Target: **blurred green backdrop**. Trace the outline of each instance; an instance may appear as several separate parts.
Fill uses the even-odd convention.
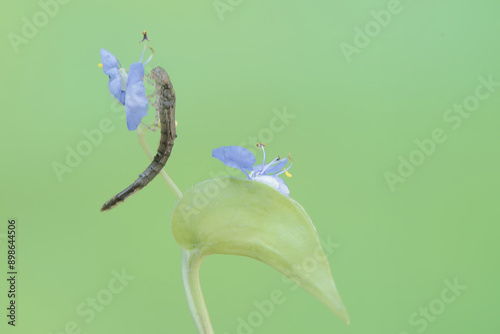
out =
[[[211,156],[211,148],[265,140],[270,155],[293,153],[295,163],[288,183],[292,197],[305,206],[322,238],[336,244],[329,257],[334,277],[353,322],[347,327],[308,293],[290,288],[275,271],[254,259],[215,255],[205,260],[201,272],[202,287],[216,333],[380,333],[386,334],[500,332],[497,316],[498,286],[498,200],[500,75],[498,37],[500,4],[490,0],[468,1],[381,0],[365,1],[162,1],[28,1],[4,3],[0,20],[2,39],[2,173],[0,249],[5,263],[7,218],[18,219],[18,315],[16,328],[7,325],[7,281],[1,280],[2,333],[196,333],[182,291],[179,250],[170,232],[169,221],[176,199],[160,178],[110,212],[99,213],[100,205],[133,181],[148,163],[133,132],[127,132],[122,109],[114,107],[107,86],[107,78],[98,67],[100,47],[108,48],[125,66],[139,59],[141,31],[147,29],[156,53],[150,66],[162,65],[169,72],[177,94],[178,137],[167,170],[183,191],[225,168]],[[57,177],[53,162],[64,164],[69,150],[75,150],[105,118],[112,128],[71,171]],[[274,289],[283,291],[286,301],[260,320],[255,303],[268,298]],[[285,126],[270,131],[272,117],[285,111],[290,115]],[[158,133],[147,135],[151,148],[156,149]],[[120,285],[114,278],[124,271],[128,277]],[[431,136],[438,129],[439,142]]]

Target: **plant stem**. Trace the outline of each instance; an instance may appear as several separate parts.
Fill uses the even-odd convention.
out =
[[[201,262],[204,256],[198,250],[188,251],[181,248],[182,254],[182,276],[185,294],[191,314],[197,328],[199,334],[214,334],[212,326],[206,306],[201,288],[199,277],[199,270]]]
[[[139,126],[137,129],[138,140],[142,148],[150,160],[154,160],[153,159],[154,156],[145,139],[146,129],[143,127]],[[173,192],[178,199],[182,199],[182,193],[174,182],[165,171],[165,170],[162,169],[160,173],[162,177]]]

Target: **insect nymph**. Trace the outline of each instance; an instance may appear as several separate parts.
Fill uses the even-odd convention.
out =
[[[101,53],[103,71],[109,76],[109,88],[111,92],[120,103],[124,105],[127,117],[127,126],[129,130],[136,130],[141,123],[142,118],[146,115],[149,103],[148,97],[146,96],[143,82],[146,78],[155,85],[155,101],[151,104],[156,110],[156,119],[154,131],[156,131],[159,118],[161,135],[156,155],[151,163],[132,184],[105,203],[102,207],[101,211],[109,210],[145,186],[160,173],[170,156],[176,135],[175,122],[175,93],[167,72],[161,67],[154,68],[149,76],[144,74],[144,65],[148,63],[152,56],[143,64],[142,61],[146,45],[139,62],[131,64],[128,76],[115,57],[108,51],[102,48]],[[149,41],[146,31],[143,31],[143,41]]]
[[[151,72],[150,78],[155,81],[156,94],[156,99],[153,105],[155,108],[160,120],[160,131],[161,135],[156,155],[150,165],[139,175],[138,179],[125,189],[108,201],[102,206],[101,211],[109,210],[121,202],[134,193],[146,186],[149,182],[155,178],[165,165],[171,153],[176,136],[175,121],[175,92],[167,72],[162,67],[156,67]]]

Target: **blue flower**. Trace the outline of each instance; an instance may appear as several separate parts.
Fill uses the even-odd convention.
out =
[[[142,122],[142,118],[146,116],[149,105],[149,101],[146,95],[144,84],[144,67],[151,59],[153,55],[150,56],[146,62],[142,63],[148,39],[144,30],[144,39],[146,43],[139,62],[134,63],[130,65],[129,71],[128,75],[115,56],[105,49],[100,50],[102,64],[100,64],[105,74],[109,76],[109,81],[108,85],[111,93],[119,102],[125,106],[127,121],[127,127],[129,131],[137,130],[138,125]]]
[[[128,131],[136,130],[138,126],[141,122],[143,117],[147,116],[147,111],[149,106],[149,102],[146,96],[143,80],[144,76],[144,64],[138,62],[130,65],[129,74],[126,89],[125,107]]]
[[[108,82],[109,89],[112,95],[123,105],[125,104],[125,89],[127,81],[127,74],[124,68],[121,67],[121,65],[115,56],[105,49],[101,49],[100,52],[103,70],[105,74],[109,76],[109,84]]]
[[[290,157],[282,159],[279,156],[266,165],[265,160],[266,158],[265,153],[264,144],[258,144],[257,146],[263,150],[263,163],[255,166],[256,159],[254,155],[246,148],[238,146],[225,146],[212,150],[212,157],[216,158],[223,162],[227,166],[239,169],[246,175],[248,179],[266,184],[277,190],[284,195],[288,196],[290,192],[285,182],[278,176],[284,173],[288,176],[292,176],[288,172],[294,161]],[[290,158],[291,163],[286,169],[282,169],[286,166],[288,159]]]

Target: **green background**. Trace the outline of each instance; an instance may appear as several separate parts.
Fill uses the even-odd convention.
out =
[[[183,191],[225,169],[211,154],[212,148],[257,140],[274,116],[273,110],[284,110],[295,116],[284,129],[266,139],[269,156],[292,154],[296,162],[287,181],[293,197],[308,211],[321,237],[340,244],[329,257],[332,272],[353,322],[347,327],[312,296],[283,282],[279,273],[257,261],[241,257],[211,256],[202,265],[201,282],[216,333],[238,333],[238,317],[246,318],[257,310],[253,302],[268,299],[274,289],[282,290],[287,300],[250,333],[378,333],[389,334],[498,332],[498,256],[499,120],[500,92],[494,91],[457,129],[443,119],[447,109],[473,95],[481,77],[500,81],[498,37],[500,4],[490,1],[401,1],[401,10],[347,61],[340,48],[342,42],[355,45],[355,27],[362,29],[373,20],[371,12],[387,8],[389,1],[231,1],[230,10],[219,16],[211,1],[68,1],[15,53],[7,34],[22,35],[23,17],[31,22],[42,7],[34,0],[4,3],[1,13],[2,76],[1,203],[0,257],[5,269],[7,218],[18,219],[18,315],[16,329],[6,325],[6,280],[0,284],[2,332],[64,334],[67,323],[76,322],[83,333],[196,333],[182,291],[179,249],[170,232],[169,219],[177,199],[160,178],[110,212],[102,213],[98,210],[106,200],[132,182],[148,163],[133,132],[127,132],[122,109],[115,107],[107,88],[107,78],[98,67],[100,47],[110,50],[126,67],[141,56],[141,30],[147,29],[156,53],[150,66],[162,65],[169,72],[177,94],[178,135],[167,171]],[[414,141],[428,139],[435,128],[442,128],[447,138],[392,192],[383,173],[397,173],[400,155],[407,158],[419,148]],[[52,166],[54,162],[65,163],[68,146],[73,149],[106,117],[114,127],[60,183]],[[76,313],[78,306],[107,287],[115,269],[136,277],[90,322]],[[440,302],[445,283],[456,280],[467,288],[450,304]],[[439,314],[425,321],[420,312],[429,307]],[[150,132],[147,139],[154,150],[159,136]]]

